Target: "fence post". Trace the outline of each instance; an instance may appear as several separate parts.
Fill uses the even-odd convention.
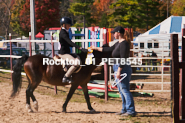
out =
[[[105,87],[105,101],[108,101],[108,67],[107,63],[104,63],[104,73]],[[107,32],[106,28],[104,28],[103,34],[104,40],[103,44],[107,44],[107,34],[106,36]]]
[[[12,72],[12,58],[12,56],[11,58],[12,52],[12,46],[11,37],[11,33],[9,33],[10,46],[10,66]],[[12,80],[12,73],[11,71],[11,82]]]
[[[106,37],[107,35],[106,40],[107,45],[109,42],[109,36],[108,27],[106,30]]]
[[[182,66],[181,71],[181,79],[180,77],[181,80],[180,85],[180,89],[181,91],[180,96],[181,102],[179,103],[181,103],[180,107],[182,119],[185,119],[185,70]],[[182,32],[182,42],[181,53],[181,58],[182,62],[185,62],[185,38],[183,36],[185,36],[185,26],[182,30],[183,34]]]
[[[52,57],[54,57],[54,44],[53,39],[52,32],[50,32],[51,36],[51,40],[52,52]]]
[[[173,96],[172,94],[173,100],[173,111],[172,109],[174,119],[173,119],[175,123],[178,123],[179,121],[179,64],[178,49],[178,34],[171,34],[171,38],[170,41],[171,39],[170,45],[171,49],[171,53],[172,69],[172,88],[173,94],[172,92]]]
[[[32,51],[31,38],[31,32],[29,32],[29,56],[32,56]]]
[[[50,34],[51,36],[51,40],[52,52],[52,57],[54,57],[54,48],[53,35],[51,30]],[[55,94],[57,94],[57,86],[55,86],[54,91],[55,89]]]

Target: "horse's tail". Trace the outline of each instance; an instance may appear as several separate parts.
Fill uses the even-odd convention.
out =
[[[24,55],[19,59],[18,59],[16,64],[14,65],[13,70],[12,78],[13,84],[13,88],[12,92],[11,97],[15,97],[16,95],[20,90],[22,83],[21,73],[23,65],[27,60],[29,57],[30,56]]]

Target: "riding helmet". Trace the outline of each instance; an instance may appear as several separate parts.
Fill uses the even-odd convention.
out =
[[[70,24],[72,27],[72,22],[70,18],[68,17],[63,17],[62,19],[61,17],[60,24],[61,25],[66,24]]]

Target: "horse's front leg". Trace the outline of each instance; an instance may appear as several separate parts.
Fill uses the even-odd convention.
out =
[[[69,92],[66,99],[65,103],[63,105],[63,111],[61,112],[66,112],[66,108],[69,101],[77,88],[79,84],[73,83],[75,84],[72,84]]]
[[[94,112],[96,111],[93,109],[91,105],[89,96],[88,91],[87,84],[81,86],[83,90],[85,98],[87,103],[88,108],[92,114]]]

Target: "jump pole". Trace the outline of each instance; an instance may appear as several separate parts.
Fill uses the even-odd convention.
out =
[[[108,101],[108,67],[107,63],[104,63],[104,73],[105,87],[105,101]],[[107,44],[107,32],[106,28],[103,28],[103,36],[104,40],[103,44]]]
[[[54,48],[53,35],[52,31],[50,32],[51,40],[52,52],[52,57],[54,57]],[[55,93],[56,95],[57,93],[57,86],[54,87]]]
[[[12,58],[12,56],[11,58],[12,52],[12,46],[11,37],[11,33],[9,33],[10,46],[10,66],[12,72]],[[12,80],[12,73],[11,71],[11,82]]]

